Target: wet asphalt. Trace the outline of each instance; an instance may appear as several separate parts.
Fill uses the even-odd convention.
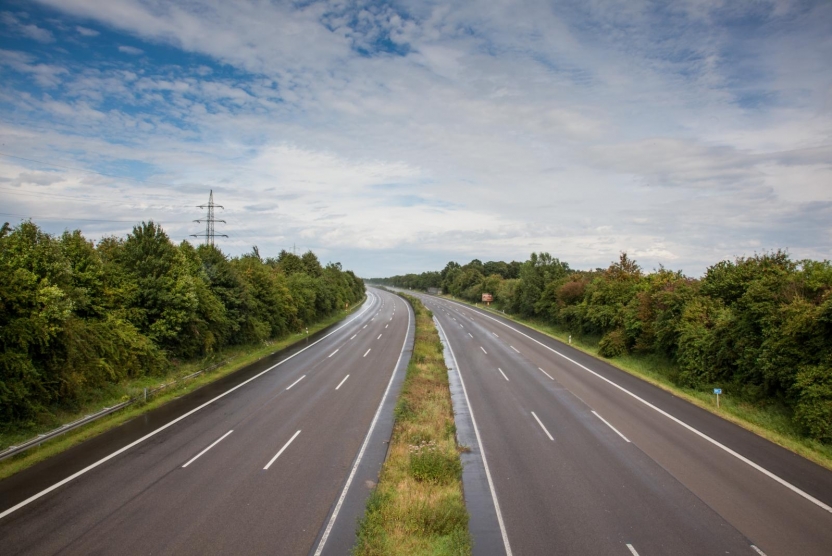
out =
[[[358,314],[312,337],[308,343],[274,355],[0,482],[0,514],[91,465],[88,471],[0,519],[0,552],[4,554],[314,554],[328,528],[323,554],[346,554],[354,542],[356,523],[385,456],[392,426],[393,407],[413,345],[413,312],[403,300],[386,292],[371,289],[368,301]],[[124,451],[104,462],[95,464],[120,450]],[[339,499],[337,518],[332,515]],[[361,464],[356,459],[363,446]]]

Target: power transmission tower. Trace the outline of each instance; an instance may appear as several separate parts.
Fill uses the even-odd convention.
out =
[[[216,219],[214,216],[214,209],[217,208],[224,209],[223,206],[214,204],[213,197],[213,191],[211,190],[209,197],[209,201],[207,205],[201,205],[197,208],[207,209],[207,216],[204,220],[202,219],[195,220],[196,223],[206,223],[206,230],[204,234],[191,234],[192,237],[205,237],[205,244],[213,246],[215,236],[228,238],[228,235],[222,234],[215,234],[214,227],[215,222],[226,223],[226,220]]]

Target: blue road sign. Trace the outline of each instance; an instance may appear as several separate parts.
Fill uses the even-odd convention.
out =
[[[720,388],[715,388],[713,393],[718,395],[722,394],[722,389]]]

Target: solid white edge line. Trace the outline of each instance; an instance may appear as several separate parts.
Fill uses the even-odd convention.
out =
[[[487,355],[487,351],[481,346],[480,345],[481,350]]]
[[[507,381],[509,381],[508,377],[505,374],[500,367],[498,370],[502,375],[505,379]]]
[[[335,390],[338,390],[349,377],[351,375],[347,374],[343,380],[336,386]]]
[[[554,380],[555,379],[544,370],[542,368],[538,367],[538,371],[539,370],[549,378],[552,380]]]
[[[749,546],[757,553],[761,556],[767,556],[763,551],[753,544]]]
[[[340,348],[338,348],[327,357],[330,358],[333,356],[338,352]]]
[[[407,331],[405,336],[398,360],[393,368],[389,382],[380,402],[375,415],[357,457],[346,483],[337,502],[323,535],[313,556],[320,556],[347,494],[364,454],[379,417],[396,375],[396,371],[400,365],[407,343]],[[411,311],[407,308],[408,318],[408,323],[405,331],[409,330],[411,319]]]
[[[515,352],[520,353],[519,350],[518,350],[512,345],[510,345],[511,349],[513,349]]]
[[[284,390],[288,390],[290,389],[295,385],[305,378],[308,375],[303,375]]]
[[[490,319],[507,328],[511,329],[595,376],[606,382],[683,427],[746,464],[810,502],[832,514],[832,507],[814,497],[728,447],[647,401],[632,392],[563,354],[517,329],[485,313],[478,313]]]
[[[368,356],[367,355],[371,350],[371,348],[367,350],[363,356],[364,357]]]
[[[624,440],[629,443],[632,442],[606,420],[597,413],[596,411],[592,410],[591,412],[622,438]]]
[[[187,468],[190,464],[203,455],[212,448],[229,435],[234,431],[230,430],[214,442],[195,456],[184,464],[182,468]]]
[[[286,449],[294,440],[301,432],[299,429],[289,440],[266,465],[262,470],[268,470],[270,467]]]
[[[632,545],[633,544],[626,544],[627,547],[631,553],[632,556],[639,556],[638,552],[635,549]]]
[[[447,346],[457,372],[471,419],[472,424],[479,447],[486,476],[494,505],[497,518],[504,544],[506,556],[512,556],[512,552],[510,546],[502,514],[500,508],[494,484],[487,461],[484,447],[469,398],[459,365],[449,340],[437,318],[435,322],[443,337],[445,337]]]
[[[213,403],[286,362],[337,332],[348,325],[370,309],[376,301],[372,301],[368,306],[344,324],[300,350],[263,371],[232,388],[153,431],[62,480],[4,511],[0,515],[1,519],[58,488],[139,444]],[[374,294],[368,292],[368,297],[377,298]]]
[[[540,426],[549,438],[550,440],[554,441],[554,439],[538,417],[537,416],[534,411],[531,411],[531,413]]]

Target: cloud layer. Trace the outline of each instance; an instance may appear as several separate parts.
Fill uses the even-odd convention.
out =
[[[0,152],[18,157],[0,156],[0,193],[6,213],[29,215],[56,230],[80,227],[94,237],[129,230],[132,221],[155,218],[178,240],[200,231],[192,222],[211,188],[225,211],[228,252],[310,247],[366,276],[426,270],[453,259],[520,259],[544,249],[578,267],[604,266],[625,249],[649,269],[661,264],[697,275],[716,260],[766,249],[788,248],[795,257],[827,258],[832,244],[832,38],[832,6],[824,2],[676,2],[662,9],[650,2],[438,2],[356,2],[264,3],[48,0],[39,5],[13,4],[0,15],[5,48],[0,54]]]

